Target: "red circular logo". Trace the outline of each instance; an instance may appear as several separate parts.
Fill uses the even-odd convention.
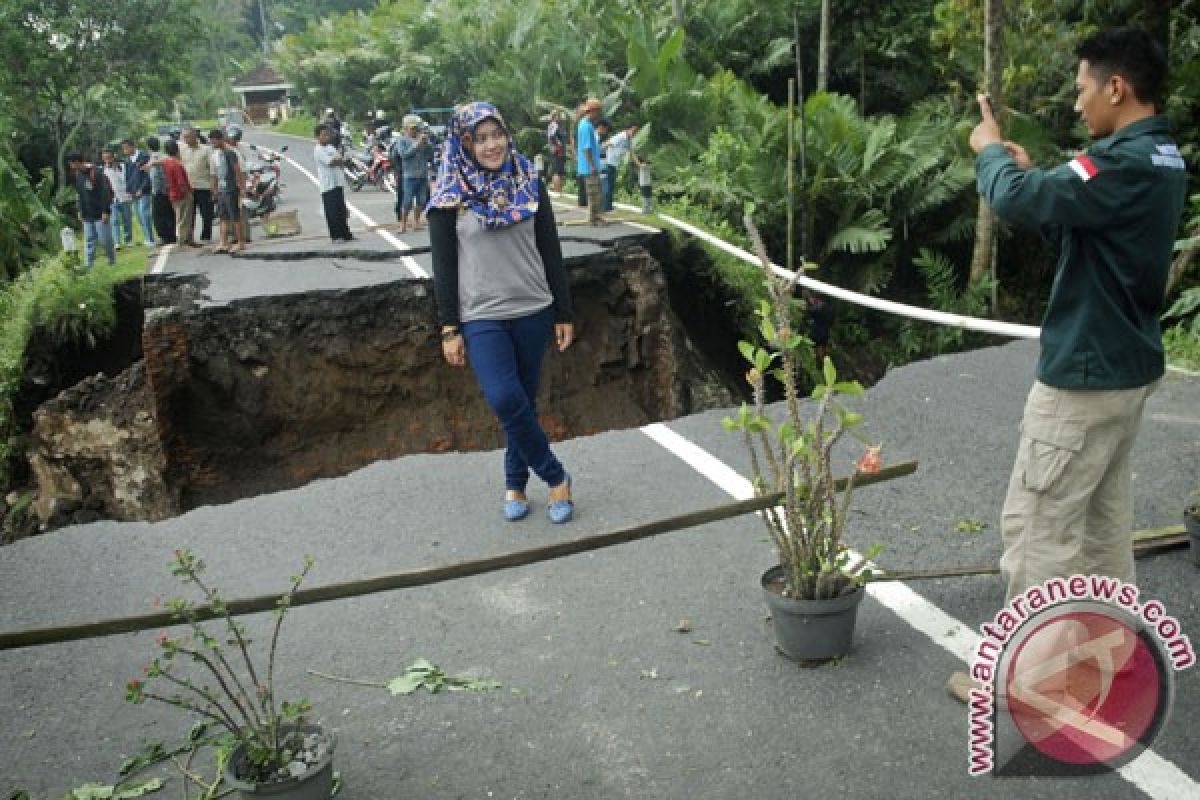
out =
[[[1167,680],[1159,651],[1144,633],[1108,610],[1082,610],[1077,603],[1074,609],[1057,609],[1035,624],[1011,655],[1003,676],[1002,689],[1008,713],[1023,738],[1041,754],[1062,764],[1119,766],[1141,753],[1158,733],[1167,711]]]

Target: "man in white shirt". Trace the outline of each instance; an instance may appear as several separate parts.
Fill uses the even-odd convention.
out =
[[[348,214],[345,203],[344,194],[343,159],[332,143],[334,134],[328,126],[321,124],[315,127],[317,143],[314,149],[314,158],[317,168],[317,177],[325,215],[331,238],[335,242],[348,242],[354,239],[348,226]]]
[[[632,156],[634,163],[640,165],[640,160],[632,153],[633,143],[633,138],[641,127],[636,124],[632,124],[608,139],[606,145],[604,172],[605,177],[603,189],[605,211],[612,211],[618,170],[627,157]]]
[[[111,236],[115,249],[120,249],[123,241],[125,246],[132,246],[132,198],[126,186],[124,166],[115,160],[115,154],[112,148],[106,147],[102,150],[102,159],[103,171],[112,188],[113,196],[111,211]]]
[[[201,241],[211,241],[212,223],[214,211],[211,189],[210,147],[200,142],[197,131],[191,126],[185,126],[182,130],[180,146],[180,158],[186,171],[189,183],[192,187],[191,198],[186,198],[181,210],[180,234],[181,244],[196,247],[200,246],[194,239],[194,227],[195,213],[198,208],[202,218]]]

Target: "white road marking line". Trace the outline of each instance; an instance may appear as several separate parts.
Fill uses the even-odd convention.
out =
[[[430,275],[410,256],[404,256],[401,261],[415,278],[429,279]],[[411,246],[407,244],[387,231],[372,231],[400,251],[411,249]],[[297,169],[319,187],[319,182],[315,175],[290,157],[279,153],[291,165]],[[369,226],[373,226],[377,224],[366,214],[348,202],[345,204],[352,215]],[[275,152],[263,147],[270,152]]]
[[[640,230],[651,233],[661,233],[660,229],[650,226],[628,220],[619,219],[615,220],[616,224],[625,225]]]
[[[157,257],[153,266],[150,271],[151,274],[160,274],[164,271],[170,252],[177,246],[174,244],[168,244],[160,247]]]
[[[964,662],[970,663],[979,637],[977,633],[899,581],[868,583],[867,592],[875,599],[911,626]],[[753,497],[752,483],[714,456],[661,423],[641,427],[642,432],[734,498],[740,500]],[[1117,771],[1121,776],[1154,800],[1176,800],[1183,797],[1200,798],[1200,785],[1173,763],[1148,749],[1134,760]],[[852,552],[852,558],[859,559],[859,554]]]

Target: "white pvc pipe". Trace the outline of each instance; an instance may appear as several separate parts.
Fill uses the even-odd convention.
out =
[[[1039,327],[983,319],[927,309],[868,296],[835,286],[801,275],[796,282],[824,294],[864,306],[889,313],[949,326],[1016,338],[1038,338],[1041,333]],[[745,250],[718,238],[694,226],[665,214],[659,213],[660,218],[686,232],[748,263],[760,265],[760,260]],[[776,274],[791,280],[795,274],[773,263],[770,268]]]

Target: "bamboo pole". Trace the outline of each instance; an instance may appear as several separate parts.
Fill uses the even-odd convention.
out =
[[[1183,547],[1189,545],[1189,538],[1185,532],[1183,524],[1139,531],[1132,535],[1134,555],[1140,557]],[[905,581],[993,575],[999,574],[999,568],[990,564],[929,570],[899,571],[887,571],[873,575],[871,581]]]
[[[781,492],[661,519],[608,532],[547,545],[449,565],[388,574],[348,582],[298,590],[292,595],[291,606],[299,606],[439,583],[460,578],[475,576],[609,547],[755,512],[778,505],[784,499]],[[169,611],[100,620],[78,624],[0,633],[0,651],[167,627],[184,624]],[[226,601],[229,613],[235,616],[275,610],[279,595],[271,594]],[[855,488],[878,483],[911,474],[917,470],[917,462],[909,461],[893,465],[868,474],[858,474],[855,478]],[[196,619],[202,621],[217,618],[210,605],[194,607]],[[843,489],[850,478],[838,478],[836,489]]]

